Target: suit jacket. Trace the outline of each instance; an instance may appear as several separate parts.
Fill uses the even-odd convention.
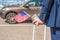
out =
[[[46,23],[47,26],[52,27],[60,27],[60,0],[43,0],[43,4],[41,12],[39,18]]]

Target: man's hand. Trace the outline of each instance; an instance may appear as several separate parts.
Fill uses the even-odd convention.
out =
[[[34,18],[34,19],[32,23],[36,25],[43,25],[45,23],[38,18]]]

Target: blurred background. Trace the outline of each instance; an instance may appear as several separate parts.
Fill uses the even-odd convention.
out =
[[[22,5],[24,3],[28,1],[31,1],[29,0],[0,0],[0,5],[9,5],[18,4]],[[34,1],[38,1],[36,0],[31,0]],[[40,1],[42,0],[37,0]]]
[[[28,22],[29,23],[25,22],[25,23],[20,23],[20,24],[9,24],[5,22],[5,20],[0,17],[0,40],[31,40],[32,39],[32,28],[33,28],[33,24]],[[0,12],[4,12],[7,9],[3,8],[4,6],[7,6],[7,5],[23,5],[26,2],[30,1],[30,0],[0,0]],[[43,40],[44,25],[41,25],[39,27],[36,27],[36,31],[35,31],[35,40]],[[47,40],[50,40],[50,28],[49,27],[47,27],[47,35],[46,36],[47,37]],[[42,2],[42,0],[32,0],[32,1],[39,1]],[[1,8],[3,8],[2,11],[1,11]],[[35,10],[37,7],[36,8],[34,7]],[[0,16],[2,13],[0,13]],[[38,7],[39,8],[39,7]],[[40,11],[40,10],[39,10]]]

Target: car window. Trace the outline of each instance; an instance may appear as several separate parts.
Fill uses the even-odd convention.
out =
[[[36,5],[34,6],[39,6],[40,4],[40,2],[36,2]]]
[[[35,6],[36,2],[28,2],[26,6]]]
[[[35,6],[36,7],[41,6],[42,3],[39,1],[30,1],[32,2],[28,2],[26,6]]]

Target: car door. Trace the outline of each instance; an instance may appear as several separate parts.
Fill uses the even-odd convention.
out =
[[[30,15],[32,15],[36,13],[36,14],[40,14],[41,6],[40,7],[40,2],[32,1],[31,1],[27,4],[25,5],[30,7],[28,8],[30,9],[26,9],[28,10],[27,13],[28,11]]]
[[[24,11],[25,11],[31,15],[35,14],[36,13],[40,13],[40,6],[36,6],[36,2],[34,1],[29,1],[26,5],[25,3],[25,7]]]

